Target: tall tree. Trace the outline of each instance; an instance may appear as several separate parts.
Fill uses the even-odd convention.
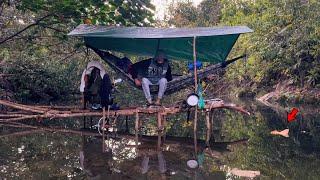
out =
[[[175,4],[171,4],[170,9],[170,17],[168,23],[177,27],[184,27],[205,26],[214,26],[218,24],[219,22],[221,12],[220,11],[220,4],[219,0],[205,0],[200,3],[198,7],[193,6],[192,2],[179,2]]]

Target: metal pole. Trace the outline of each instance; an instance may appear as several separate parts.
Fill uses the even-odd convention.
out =
[[[198,87],[197,78],[197,68],[196,64],[197,66],[196,61],[196,36],[194,36],[193,41],[193,51],[194,65],[194,73],[195,87],[195,94],[197,91],[197,85]]]

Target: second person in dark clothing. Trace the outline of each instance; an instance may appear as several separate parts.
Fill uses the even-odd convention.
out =
[[[167,86],[167,82],[172,80],[171,69],[171,68],[165,54],[162,50],[158,50],[157,54],[156,54],[155,58],[148,59],[137,63],[133,65],[132,64],[132,69],[131,73],[132,77],[135,81],[136,86],[142,86],[143,91],[149,105],[153,104],[149,86],[152,85],[159,85],[159,90],[157,98],[155,102],[156,105],[160,105]]]

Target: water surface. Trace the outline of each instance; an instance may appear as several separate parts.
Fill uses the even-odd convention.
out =
[[[154,118],[144,117],[144,128],[141,133],[149,137],[140,137],[138,147],[134,135],[132,119],[128,121],[131,135],[113,134],[105,141],[105,152],[102,151],[102,138],[98,137],[68,133],[39,131],[20,135],[11,135],[0,138],[0,177],[4,179],[235,179],[240,178],[230,173],[231,169],[236,168],[246,170],[260,171],[259,179],[319,179],[320,175],[320,114],[320,108],[309,106],[297,106],[300,111],[296,120],[290,124],[286,123],[286,111],[294,106],[283,107],[279,106],[271,108],[255,102],[238,101],[251,112],[251,117],[228,110],[217,110],[212,115],[213,124],[211,144],[211,151],[206,150],[203,142],[198,143],[200,151],[195,155],[193,143],[192,120],[188,122],[185,114],[168,117],[168,126],[165,141],[159,141],[155,129],[156,122]],[[66,121],[62,120],[54,122],[48,120],[43,123],[46,125],[58,125],[73,128],[82,128],[82,119]],[[270,130],[282,130],[286,128],[290,129],[289,138],[271,135]],[[198,137],[204,141],[206,135],[204,117],[201,117],[198,133]],[[1,126],[1,135],[27,130],[25,129]],[[186,162],[191,159],[196,159],[200,162],[201,166],[195,170],[188,168]],[[125,120],[119,118],[118,129],[125,129]],[[97,119],[93,119],[94,124]]]

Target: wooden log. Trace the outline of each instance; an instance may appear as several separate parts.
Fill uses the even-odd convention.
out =
[[[62,110],[66,109],[70,110],[82,108],[78,106],[58,106],[52,105],[54,106],[48,106],[43,105],[39,106],[33,106],[38,108],[53,109],[59,110],[62,109]]]
[[[209,110],[222,108],[231,109],[241,112],[245,114],[250,115],[250,112],[249,112],[242,107],[235,105],[237,104],[229,103],[224,103],[224,101],[220,101],[218,102],[207,102],[205,106],[205,109],[209,109]]]
[[[8,102],[9,101],[0,100],[0,104],[7,106],[34,113],[39,113],[30,115],[26,114],[15,114],[15,117],[10,117],[6,115],[0,116],[0,122],[8,122],[24,120],[33,119],[41,119],[48,118],[52,119],[57,118],[68,118],[88,116],[102,116],[102,112],[98,111],[93,111],[83,110],[82,113],[79,109],[79,112],[65,111],[49,110],[47,111],[36,109],[30,106],[30,107],[16,103]],[[123,115],[127,116],[134,115],[138,113],[152,114],[159,113],[163,116],[170,114],[174,114],[188,110],[177,106],[172,106],[170,107],[160,107],[140,108],[142,107],[124,109],[118,110],[114,110],[110,111],[109,116],[112,117]],[[224,108],[231,109],[250,115],[250,113],[243,108],[236,105],[232,103],[224,103],[223,101],[219,102],[207,102],[205,106],[205,110],[211,110],[219,108]]]
[[[22,110],[17,110],[19,111],[0,111],[1,114],[19,114],[30,115],[35,114],[31,112],[27,112]]]
[[[11,107],[13,108],[22,110],[27,111],[38,113],[44,113],[45,111],[46,110],[41,110],[33,108],[27,107],[23,105],[15,103],[9,102],[11,101],[0,100],[0,104],[1,104],[5,106]]]
[[[0,114],[0,118],[11,118],[22,117],[26,115],[24,114]]]

